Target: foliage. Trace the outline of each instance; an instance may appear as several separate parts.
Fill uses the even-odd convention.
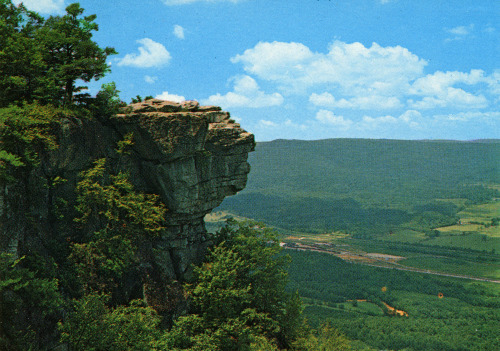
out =
[[[137,252],[139,243],[157,236],[163,228],[162,224],[166,210],[164,204],[160,202],[157,195],[136,192],[128,179],[128,175],[122,172],[115,175],[109,175],[109,170],[106,170],[106,159],[99,159],[94,163],[94,167],[81,173],[82,180],[77,185],[77,209],[82,215],[74,220],[81,224],[84,234],[80,243],[74,243],[71,258],[78,266],[80,275],[86,291],[109,291],[117,285],[123,274],[137,263]]]
[[[27,10],[23,5],[16,6],[9,0],[0,0],[0,107],[4,107],[14,102],[25,101],[32,102],[36,90],[40,88],[41,84],[39,80],[42,77],[45,66],[42,56],[43,50],[39,42],[35,38],[37,32],[43,24],[43,19],[35,13]]]
[[[64,302],[58,290],[58,282],[54,279],[39,278],[35,272],[22,267],[24,257],[15,259],[11,254],[0,253],[0,350],[25,350],[32,346],[43,344],[43,336],[47,336],[53,332],[55,320],[60,313]],[[26,328],[19,328],[24,322],[28,322]]]
[[[360,340],[377,349],[446,350],[492,350],[498,348],[497,328],[500,321],[498,289],[494,283],[470,282],[463,280],[453,279],[396,270],[378,268],[345,262],[331,255],[309,252],[293,251],[289,253],[293,259],[289,270],[290,290],[298,289],[305,302],[304,314],[313,326],[317,326],[326,321],[346,335],[350,340]],[[408,313],[409,317],[398,317],[380,313],[385,311],[382,302]],[[359,306],[369,302],[358,302],[358,308],[351,308],[351,300],[369,300],[373,308],[379,307],[379,314]]]
[[[132,301],[129,306],[120,306],[111,310],[107,305],[108,295],[90,294],[79,300],[74,301],[73,311],[64,322],[59,323],[59,328],[61,332],[61,341],[67,344],[71,350],[84,350],[88,351],[107,350],[113,351],[140,350],[148,351],[155,349],[155,345],[160,333],[158,326],[160,322],[160,318],[152,308],[143,306],[140,301]]]
[[[66,7],[66,16],[52,16],[45,20],[37,14],[28,10],[22,5],[15,6],[11,0],[0,0],[0,31],[2,35],[0,41],[0,107],[4,107],[12,103],[40,101],[45,104],[62,105],[68,106],[73,105],[75,94],[86,88],[75,84],[77,80],[88,82],[102,78],[109,70],[106,60],[109,55],[116,54],[115,50],[109,47],[101,48],[92,39],[92,32],[97,31],[99,26],[95,23],[95,15],[81,17],[84,11],[77,2]]]
[[[286,348],[298,337],[302,324],[300,302],[296,295],[285,293],[287,277],[285,268],[289,258],[279,254],[280,250],[275,234],[268,230],[246,225],[231,224],[222,230],[214,240],[219,243],[208,254],[205,263],[194,271],[194,282],[187,286],[187,292],[190,298],[192,314],[178,319],[172,330],[167,334],[166,343],[171,348],[202,350],[249,350],[250,344],[262,344],[262,337],[279,348]]]
[[[328,323],[322,325],[316,330],[312,332],[306,337],[299,339],[294,346],[297,350],[312,351],[330,351],[328,350],[345,351],[352,350],[349,340],[336,329],[331,327]]]
[[[98,30],[98,25],[94,22],[96,15],[81,17],[84,11],[77,2],[66,7],[66,16],[52,16],[46,20],[44,24],[37,33],[36,38],[42,45],[44,55],[43,59],[48,67],[43,79],[46,87],[42,100],[53,103],[58,103],[62,100],[65,105],[71,105],[75,94],[86,88],[74,85],[77,80],[88,82],[102,78],[109,70],[106,60],[109,55],[116,54],[115,50],[109,47],[101,48],[92,40],[92,32]]]
[[[110,83],[103,84],[100,91],[99,91],[94,99],[87,100],[88,106],[91,111],[93,116],[102,119],[106,119],[119,112],[119,107],[121,107],[125,104],[119,98],[119,91],[116,87],[115,81]]]
[[[44,149],[52,150],[57,148],[57,141],[52,129],[54,125],[62,118],[66,118],[75,115],[70,111],[48,105],[42,106],[36,103],[19,106],[13,106],[5,108],[0,108],[0,181],[5,181],[12,180],[20,169],[33,167],[37,165],[39,161],[39,153]]]

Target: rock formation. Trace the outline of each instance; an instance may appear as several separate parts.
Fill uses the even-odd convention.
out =
[[[58,148],[54,150],[41,150],[39,164],[28,177],[0,190],[0,250],[20,255],[33,250],[43,255],[46,246],[56,237],[70,237],[75,224],[71,220],[64,222],[53,221],[50,209],[58,198],[65,199],[67,213],[74,212],[75,196],[75,187],[79,179],[79,173],[91,167],[94,160],[105,156],[115,169],[127,171],[135,188],[140,191],[159,195],[167,208],[165,228],[161,238],[154,242],[155,255],[150,262],[144,262],[152,281],[140,281],[147,302],[153,305],[158,293],[175,305],[175,296],[178,286],[172,283],[183,280],[192,263],[200,262],[208,242],[203,217],[221,203],[224,198],[243,189],[250,169],[247,160],[248,153],[254,149],[254,137],[231,119],[228,113],[215,106],[201,106],[195,101],[177,103],[153,99],[130,105],[122,109],[122,113],[106,119],[64,119],[53,127],[57,138]],[[127,158],[121,159],[115,151],[117,143],[129,133],[133,134],[134,143]],[[54,179],[67,180],[56,187],[52,186]],[[166,312],[175,313],[176,306],[169,306]],[[161,281],[170,283],[158,287]]]

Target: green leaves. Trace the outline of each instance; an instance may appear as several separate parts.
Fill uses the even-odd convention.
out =
[[[31,104],[25,104],[21,107],[13,106],[6,108],[0,108],[0,182],[12,181],[16,176],[19,170],[24,169],[28,170],[38,164],[40,151],[57,149],[56,137],[53,132],[53,127],[60,119],[69,117],[74,115],[73,112],[59,108],[48,106],[42,106],[36,103]]]
[[[194,282],[186,287],[190,299],[193,315],[179,318],[172,330],[167,335],[168,345],[172,348],[199,350],[207,349],[222,350],[246,350],[259,349],[259,345],[267,345],[268,349],[288,347],[297,336],[302,323],[300,301],[285,291],[287,279],[286,268],[288,257],[280,254],[279,243],[275,234],[268,229],[253,224],[241,225],[231,222],[215,237],[217,245],[209,251],[204,264],[194,269]]]
[[[160,321],[159,317],[153,309],[142,305],[141,301],[132,301],[129,306],[120,306],[112,310],[106,305],[110,297],[100,294],[90,294],[74,302],[74,310],[64,322],[58,325],[62,335],[61,341],[67,343],[71,350],[84,350],[89,351],[96,350],[125,351],[130,350],[147,351],[156,349],[155,345],[160,333],[157,327]]]
[[[81,173],[82,180],[77,184],[77,209],[82,215],[74,220],[82,225],[83,234],[83,242],[73,244],[70,259],[77,265],[80,278],[84,286],[85,291],[99,291],[109,292],[120,284],[120,279],[138,263],[137,252],[139,244],[146,242],[159,235],[163,228],[163,224],[166,208],[157,195],[136,192],[128,179],[128,175],[122,172],[112,176],[106,166],[106,159],[100,159],[94,162],[94,167]]]
[[[27,11],[23,5],[16,6],[10,1],[0,1],[0,108],[15,103],[39,101],[44,104],[62,105],[69,106],[74,103],[75,94],[87,88],[74,85],[77,80],[88,82],[102,78],[110,70],[106,62],[107,57],[117,53],[112,47],[101,48],[92,39],[92,32],[97,31],[99,26],[95,23],[96,16],[92,15],[81,17],[85,10],[77,3],[73,3],[66,8],[66,16],[52,16],[45,20],[34,12]],[[86,94],[79,94],[79,98]]]

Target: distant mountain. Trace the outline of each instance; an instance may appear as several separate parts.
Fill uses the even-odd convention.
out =
[[[258,219],[283,228],[316,231],[345,230],[363,232],[385,232],[415,219],[416,215],[432,212],[440,214],[442,218],[428,219],[422,221],[430,225],[451,221],[458,208],[457,202],[449,201],[442,205],[444,199],[461,199],[465,201],[478,203],[499,195],[493,186],[500,183],[500,140],[451,141],[447,140],[425,140],[419,141],[397,140],[343,139],[328,139],[315,141],[279,140],[258,143],[255,152],[250,154],[249,161],[252,167],[246,189],[237,195],[226,199],[219,208],[238,215]],[[449,211],[455,205],[455,211]]]

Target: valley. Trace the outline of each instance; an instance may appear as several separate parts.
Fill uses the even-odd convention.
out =
[[[279,234],[284,253],[292,257],[289,272],[289,291],[298,291],[304,302],[304,312],[312,327],[328,322],[351,339],[354,350],[491,350],[500,348],[496,334],[500,324],[500,171],[500,142],[411,141],[331,139],[310,142],[282,140],[258,144],[249,161],[252,167],[246,190],[228,199],[205,219],[209,231],[218,229],[226,219],[233,218],[239,221],[257,221],[256,227],[272,226]]]

